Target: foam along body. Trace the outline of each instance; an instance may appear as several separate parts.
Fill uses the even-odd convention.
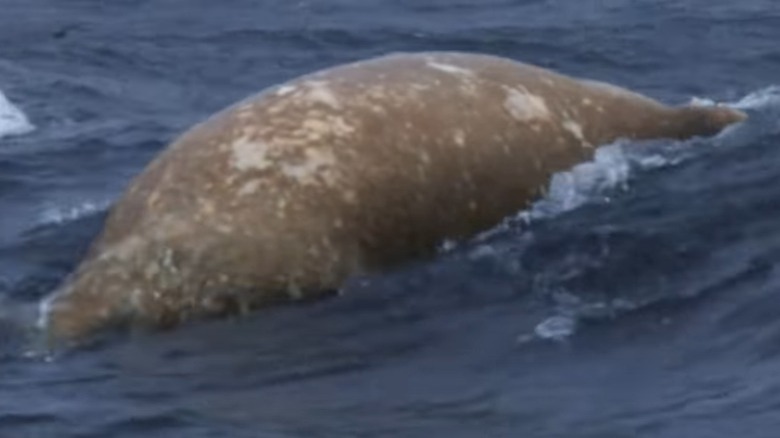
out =
[[[103,230],[76,271],[43,305],[41,321],[53,338],[77,339],[106,326],[131,323],[154,327],[170,326],[195,318],[243,312],[277,302],[316,296],[339,287],[350,275],[386,269],[416,258],[430,256],[444,239],[466,239],[535,201],[553,174],[591,157],[596,147],[621,137],[633,139],[676,138],[713,135],[745,115],[724,107],[670,107],[624,89],[602,83],[575,79],[533,66],[491,56],[460,53],[397,54],[328,69],[270,88],[217,114],[184,133],[140,174],[113,208]]]

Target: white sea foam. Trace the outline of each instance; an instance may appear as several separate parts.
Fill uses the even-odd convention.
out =
[[[589,202],[598,201],[609,202],[609,194],[617,190],[627,189],[630,176],[638,170],[646,170],[676,165],[685,158],[679,154],[660,152],[637,152],[635,147],[629,141],[619,141],[598,148],[592,160],[575,166],[569,170],[554,174],[544,196],[528,209],[517,213],[513,219],[520,219],[525,222],[554,217],[577,208]],[[780,86],[771,86],[751,93],[735,102],[724,103],[728,106],[741,109],[757,109],[773,106],[780,106]],[[705,98],[696,97],[691,100],[691,104],[705,106],[716,105],[715,101]],[[480,236],[491,235],[506,228],[506,223]],[[734,129],[726,129],[719,137],[728,136]]]
[[[26,134],[34,130],[34,127],[29,121],[26,115],[18,108],[11,103],[0,90],[0,138],[8,136],[19,135]]]
[[[731,106],[741,109],[759,109],[771,106],[780,106],[780,86],[776,85],[773,85],[751,93],[736,102],[728,104]]]
[[[525,210],[519,212],[500,225],[479,235],[475,240],[479,241],[504,231],[519,220],[526,224],[539,220],[551,218],[580,207],[590,202],[610,202],[612,194],[617,190],[627,190],[630,176],[637,170],[645,170],[677,164],[683,158],[673,155],[666,155],[659,152],[651,153],[638,151],[630,142],[621,140],[598,148],[592,160],[579,164],[569,170],[553,174],[544,196]]]
[[[104,210],[109,206],[110,202],[103,200],[98,201],[86,201],[77,205],[65,206],[47,206],[43,211],[38,222],[42,225],[55,224],[60,224],[74,221],[91,214]]]
[[[780,86],[776,85],[772,85],[765,88],[752,92],[735,102],[727,102],[719,103],[712,99],[701,97],[692,97],[689,103],[694,106],[710,106],[723,105],[739,109],[759,109],[771,106],[776,106],[780,105]]]
[[[644,170],[675,165],[685,158],[681,154],[662,152],[639,152],[628,142],[618,142],[600,147],[592,160],[575,166],[569,170],[555,174],[552,178],[545,196],[529,208],[518,213],[511,219],[477,237],[477,242],[506,230],[514,220],[519,219],[526,223],[551,218],[580,207],[588,202],[601,201],[609,202],[610,193],[617,189],[626,189],[631,176],[638,170]],[[581,304],[575,296],[570,294],[569,301],[559,304],[557,314],[543,320],[536,325],[532,332],[520,335],[517,341],[523,343],[536,339],[562,341],[575,333],[580,316],[610,314],[616,311],[629,311],[643,306],[645,304],[622,300],[606,303]],[[735,102],[722,103],[731,107],[746,110],[759,110],[770,107],[780,107],[780,86],[771,86],[751,93]],[[718,105],[714,100],[703,98],[693,98],[690,104],[706,106]],[[491,254],[496,251],[485,251],[484,244],[472,249],[473,254]],[[721,138],[730,136],[739,126],[726,130],[717,136]]]
[[[554,174],[548,187],[546,196],[532,205],[530,209],[520,213],[520,217],[526,221],[553,216],[579,207],[610,189],[619,188],[626,188],[631,169],[631,164],[624,150],[624,145],[618,142],[599,148],[596,152],[593,160],[575,166],[571,170]]]
[[[570,316],[557,315],[547,318],[535,326],[534,331],[535,335],[539,338],[548,340],[561,341],[569,337],[575,332],[577,324],[577,319]]]

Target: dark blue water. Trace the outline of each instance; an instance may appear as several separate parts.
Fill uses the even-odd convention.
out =
[[[37,127],[30,133],[0,137],[0,298],[0,437],[637,437],[775,437],[780,423],[780,184],[780,79],[780,3],[773,0],[449,0],[201,0],[111,1],[0,0],[0,89]],[[750,112],[750,121],[711,140],[608,145],[595,160],[554,178],[549,197],[473,242],[461,243],[432,261],[348,284],[343,296],[309,305],[269,310],[238,320],[196,324],[163,335],[135,335],[52,358],[28,357],[26,336],[14,324],[72,268],[100,226],[106,209],[132,177],[179,131],[230,103],[271,84],[323,67],[393,51],[435,49],[492,53],[626,86],[674,104],[697,98],[729,102]],[[0,133],[21,125],[0,119]]]

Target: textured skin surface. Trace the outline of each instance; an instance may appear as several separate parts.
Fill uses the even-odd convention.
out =
[[[76,272],[42,307],[42,322],[54,338],[77,339],[105,326],[131,323],[157,327],[174,325],[193,318],[242,312],[280,301],[316,296],[337,288],[348,276],[391,267],[412,259],[429,256],[443,239],[464,239],[490,227],[538,197],[552,175],[592,156],[595,147],[622,137],[635,139],[678,138],[714,134],[745,115],[723,107],[670,108],[646,97],[606,84],[566,77],[544,69],[492,56],[457,53],[396,54],[318,72],[266,90],[217,114],[182,135],[138,176],[110,213],[105,228]]]

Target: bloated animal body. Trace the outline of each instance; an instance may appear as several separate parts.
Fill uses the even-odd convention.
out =
[[[323,70],[268,89],[213,116],[181,135],[134,180],[112,209],[102,231],[82,264],[42,306],[41,320],[49,334],[58,339],[78,339],[104,327],[127,323],[158,327],[202,317],[242,312],[282,301],[310,297],[338,288],[348,276],[385,269],[432,254],[444,239],[466,239],[529,205],[545,189],[551,175],[591,157],[596,147],[622,137],[632,139],[677,138],[712,135],[745,115],[724,107],[670,107],[633,92],[604,83],[576,79],[530,65],[488,55],[440,52],[391,55]]]

